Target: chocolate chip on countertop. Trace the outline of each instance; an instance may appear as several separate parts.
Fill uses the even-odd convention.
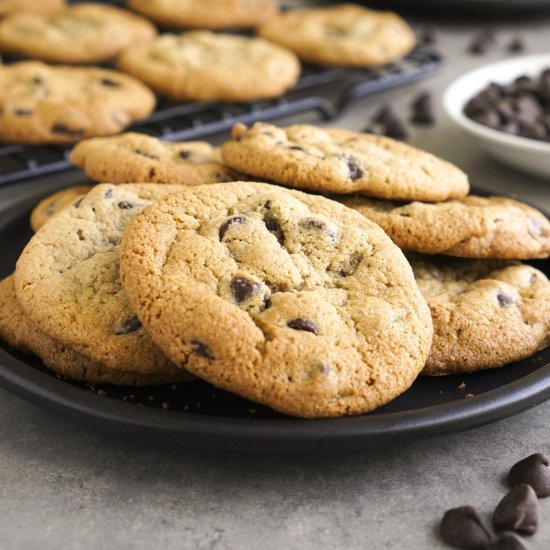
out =
[[[527,542],[515,533],[511,532],[504,532],[491,542],[487,545],[483,547],[486,550],[530,550],[531,546],[527,544]]]
[[[383,104],[382,106],[377,109],[371,118],[371,122],[375,124],[385,124],[389,120],[393,120],[396,116],[391,107],[387,104]]]
[[[408,133],[403,123],[398,119],[397,118],[387,121],[383,129],[383,135],[398,140],[406,140],[408,137]]]
[[[526,49],[526,45],[524,40],[521,36],[516,36],[512,38],[512,39],[508,44],[507,48],[509,52],[516,53],[522,52]]]
[[[472,506],[463,506],[446,511],[442,519],[440,527],[440,532],[443,540],[455,548],[472,549],[483,549],[492,540],[493,536],[492,528],[487,520]]]
[[[496,41],[495,36],[493,32],[489,30],[483,30],[474,37],[470,43],[468,47],[468,51],[472,54],[477,55],[481,55],[486,53],[489,49]]]
[[[430,125],[434,124],[435,120],[432,97],[430,93],[425,92],[418,95],[413,101],[411,105],[411,114],[410,121],[415,124]]]
[[[422,29],[419,33],[419,43],[422,45],[433,45],[437,43],[438,35],[437,29],[433,26],[429,26]]]
[[[317,335],[317,329],[316,325],[312,321],[302,318],[297,318],[291,320],[287,322],[287,326],[295,330],[310,332]]]
[[[523,534],[530,535],[534,534],[537,530],[539,509],[537,495],[531,486],[524,483],[513,488],[498,504],[493,514],[493,525],[497,531],[515,531]]]
[[[539,498],[544,498],[550,496],[550,479],[549,458],[546,454],[536,453],[516,463],[511,469],[507,477],[507,484],[512,487],[524,483],[528,484],[532,487]]]

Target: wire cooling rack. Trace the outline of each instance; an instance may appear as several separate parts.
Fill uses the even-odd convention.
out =
[[[237,122],[248,124],[258,121],[268,121],[302,113],[313,111],[323,120],[334,120],[356,99],[420,79],[435,71],[442,62],[439,54],[424,48],[419,48],[398,62],[374,69],[325,68],[304,65],[301,77],[294,89],[281,97],[275,99],[244,104],[215,102],[185,103],[181,104],[160,100],[156,110],[150,117],[132,125],[129,130],[150,134],[166,140],[194,140],[229,130]],[[58,146],[7,145],[0,147],[0,185],[66,170],[71,167],[69,156],[71,145]],[[329,100],[320,94],[322,87],[331,84],[338,84],[344,86],[335,100]]]

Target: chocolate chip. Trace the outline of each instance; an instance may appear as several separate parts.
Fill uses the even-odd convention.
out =
[[[51,132],[57,134],[61,134],[76,138],[81,137],[84,133],[84,131],[79,129],[72,129],[61,123],[55,123],[51,128]]]
[[[84,199],[84,197],[81,197],[81,198],[77,200],[74,204],[74,207],[79,208],[81,204]]]
[[[241,224],[246,223],[246,218],[242,216],[235,216],[227,220],[220,226],[219,231],[219,236],[220,242],[224,237],[231,225],[236,224]]]
[[[133,205],[129,202],[125,201],[121,201],[118,203],[118,207],[121,209],[129,209],[133,208]]]
[[[433,45],[437,43],[437,29],[432,26],[423,29],[419,34],[419,41],[421,45]]]
[[[503,307],[516,306],[518,305],[516,300],[508,295],[501,292],[497,295],[497,299],[499,307]]]
[[[40,76],[35,76],[31,79],[31,83],[39,85],[44,83],[43,78]]]
[[[341,277],[348,277],[352,275],[357,269],[363,258],[362,254],[358,252],[354,252],[350,257],[347,263],[344,264],[339,267],[338,274]]]
[[[491,542],[483,548],[486,550],[528,550],[531,548],[526,541],[516,534],[511,532],[504,532]]]
[[[312,218],[308,218],[299,224],[306,229],[311,230],[318,230],[323,232],[333,240],[337,237],[337,230],[335,226],[331,224],[328,224],[322,220]]]
[[[214,355],[208,346],[201,342],[197,340],[191,340],[190,343],[192,350],[196,355],[212,360],[214,359]]]
[[[289,146],[288,149],[291,150],[302,151],[303,153],[303,148],[299,146],[295,145],[291,146]]]
[[[435,121],[432,98],[431,94],[426,92],[418,95],[413,101],[411,105],[412,109],[410,120],[412,123],[424,125],[432,125]]]
[[[144,157],[154,160],[159,160],[159,157],[155,155],[144,151],[140,149],[135,149],[135,153]]]
[[[113,196],[114,190],[111,188],[110,188],[106,190],[104,194],[104,198],[111,198]]]
[[[100,82],[102,86],[108,87],[117,88],[121,86],[121,83],[109,78],[102,78]]]
[[[242,277],[236,277],[231,281],[230,286],[234,296],[237,302],[240,303],[249,299],[252,295],[257,294],[260,289],[260,285],[259,284]]]
[[[28,116],[32,115],[33,110],[22,108],[17,108],[13,109],[13,114],[17,116]]]
[[[481,55],[486,53],[495,42],[495,37],[493,32],[488,30],[483,30],[473,38],[468,47],[468,51],[472,54],[477,55]]]
[[[398,140],[406,140],[408,137],[408,133],[403,123],[398,119],[397,118],[387,121],[383,130],[383,135]]]
[[[180,150],[179,153],[180,158],[186,160],[184,159],[188,159],[191,155],[191,152],[187,150]]]
[[[522,121],[520,121],[520,135],[527,138],[532,139],[539,140],[543,140],[548,136],[546,128],[543,124],[535,122],[531,123]]]
[[[285,240],[284,232],[282,230],[279,221],[275,218],[270,216],[264,218],[264,222],[267,229],[277,238],[278,242],[282,245]]]
[[[536,493],[530,485],[523,483],[513,488],[498,504],[493,514],[493,524],[496,530],[501,531],[516,531],[524,534],[531,535],[536,532],[538,524],[538,501]]]
[[[363,176],[363,172],[362,170],[354,159],[350,157],[347,158],[347,162],[349,173],[349,178],[353,181],[355,181]]]
[[[455,548],[473,549],[484,548],[492,540],[493,536],[491,527],[484,517],[472,506],[463,506],[446,511],[441,521],[440,530],[443,540]]]
[[[375,124],[385,124],[389,120],[393,120],[396,116],[392,109],[388,104],[384,104],[375,112],[370,121]]]
[[[507,47],[508,51],[512,53],[514,53],[523,52],[526,48],[525,42],[522,37],[518,36],[516,36],[512,38]]]
[[[317,335],[317,327],[313,322],[303,318],[297,318],[287,322],[287,326],[295,330],[310,332]]]
[[[508,485],[512,487],[524,483],[528,484],[532,487],[539,498],[544,498],[550,496],[550,477],[549,460],[548,456],[540,453],[535,453],[515,464],[511,469],[507,477]]]
[[[129,334],[135,332],[140,329],[142,325],[139,319],[135,315],[130,317],[129,317],[124,320],[114,329],[113,333],[116,335],[124,335]]]

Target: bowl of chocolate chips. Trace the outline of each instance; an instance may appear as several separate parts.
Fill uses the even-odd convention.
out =
[[[515,58],[484,66],[467,73],[452,83],[445,92],[443,99],[444,107],[448,115],[466,132],[476,139],[485,150],[495,158],[518,169],[543,177],[550,177],[550,54],[543,54]]]

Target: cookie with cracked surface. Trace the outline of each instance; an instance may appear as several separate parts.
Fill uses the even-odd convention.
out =
[[[18,260],[15,275],[16,294],[28,318],[50,337],[70,346],[80,353],[118,372],[138,372],[145,375],[177,375],[177,369],[154,344],[129,306],[119,278],[119,242],[128,222],[147,205],[181,191],[182,187],[177,185],[133,184],[116,186],[109,184],[103,184],[94,187],[83,199],[61,211],[36,233],[27,245]]]
[[[83,197],[86,193],[92,189],[93,185],[81,185],[79,186],[74,186],[63,189],[53,194],[48,196],[38,203],[31,213],[30,220],[30,225],[34,232],[38,231],[49,219],[66,207]]]
[[[468,177],[455,166],[426,152],[386,137],[331,128],[325,129],[310,125],[302,124],[281,128],[265,123],[256,123],[249,128],[239,122],[232,130],[233,139],[222,146],[222,157],[226,165],[240,172],[293,187],[342,194],[358,193],[388,199],[436,202],[467,195],[469,188]]]
[[[27,61],[0,67],[0,141],[28,143],[71,143],[87,137],[118,133],[133,121],[144,118],[150,114],[155,105],[155,96],[146,86],[126,74],[106,69],[64,66],[49,66],[39,62]]]
[[[147,135],[135,133],[128,133],[117,136],[84,140],[74,147],[71,153],[71,162],[85,171],[88,177],[97,181],[107,181],[113,183],[149,182],[156,183],[176,183],[193,186],[201,184],[232,181],[236,177],[222,163],[219,149],[212,147],[209,143],[201,141],[187,142],[166,142]]]
[[[193,187],[146,210],[130,224],[121,244],[121,278],[131,305],[156,342],[175,363],[208,382],[296,417],[328,417],[365,413],[391,400],[409,387],[423,367],[430,348],[432,332],[431,317],[404,256],[379,227],[353,211],[327,199],[261,183],[241,182]]]
[[[191,31],[179,35],[169,34],[162,35],[148,44],[143,44],[127,49],[118,57],[117,64],[118,68],[140,79],[160,94],[178,101],[196,100],[201,101],[225,100],[230,101],[250,101],[278,96],[294,86],[300,74],[300,64],[294,53],[265,39],[225,34],[217,34],[207,31]]]
[[[65,6],[65,0],[42,0],[38,1],[34,0],[0,0],[0,17],[3,17],[9,14],[21,12],[40,13],[46,13],[60,9]]]
[[[341,4],[332,7],[291,10],[280,14],[267,22],[258,29],[258,34],[267,39],[290,48],[304,61],[335,66],[346,66],[367,67],[383,65],[400,59],[413,49],[416,41],[414,33],[407,23],[395,13],[370,10],[353,4]]]
[[[519,201],[498,196],[484,197],[470,195],[462,199],[433,204],[418,202],[403,204],[369,199],[361,196],[337,197],[343,204],[356,210],[382,227],[400,248],[426,254],[440,254],[472,258],[517,259],[547,258],[550,254],[550,222],[541,212]]]
[[[276,0],[187,0],[183,2],[179,0],[128,0],[127,5],[132,9],[144,15],[161,26],[172,28],[223,29],[249,28],[257,26],[274,16],[278,11],[278,5]]]
[[[40,358],[49,369],[62,376],[81,381],[119,385],[141,386],[170,383],[189,380],[186,372],[180,369],[176,372],[145,375],[137,371],[118,372],[110,369],[99,363],[94,361],[79,353],[67,345],[53,339],[48,336],[29,320],[16,298],[12,275],[0,281],[0,338],[13,348],[24,353],[34,355]]]
[[[55,63],[81,64],[92,63],[104,63],[116,56],[123,48],[142,42],[150,40],[156,36],[156,29],[149,21],[128,11],[104,4],[84,3],[63,8],[52,13],[42,14],[17,13],[9,16],[0,22],[0,53]]]
[[[427,301],[432,313],[434,332],[432,350],[422,374],[434,375],[471,372],[484,369],[499,367],[528,357],[550,343],[550,282],[542,272],[529,265],[506,262],[460,259],[456,258],[411,256],[410,260],[418,286]]]

